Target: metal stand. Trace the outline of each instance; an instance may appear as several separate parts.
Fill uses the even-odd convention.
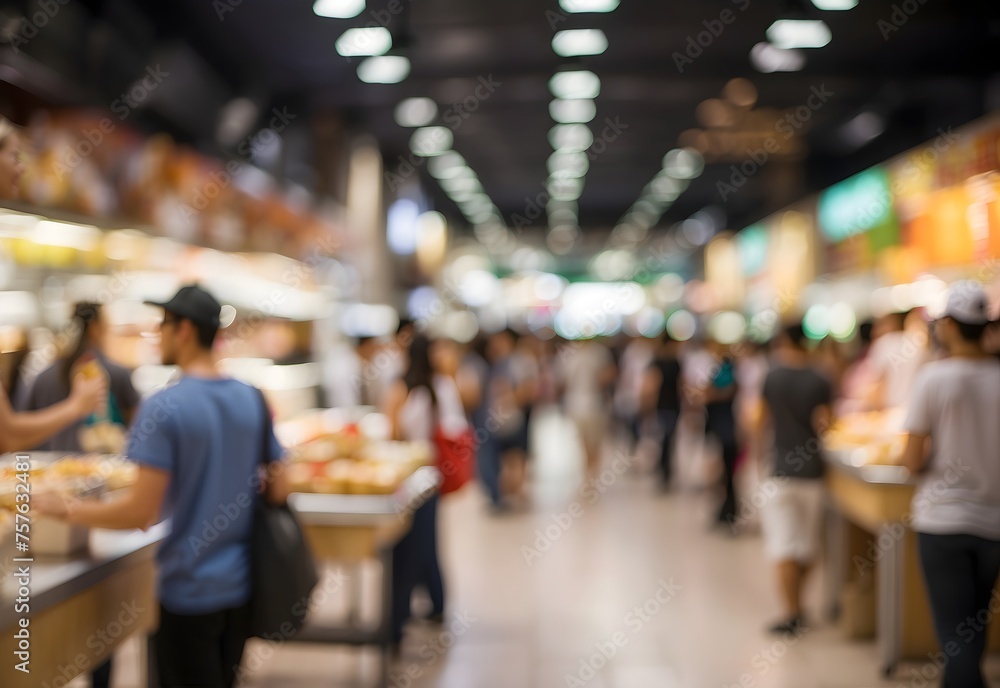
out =
[[[880,544],[885,539],[890,544],[884,551],[876,569],[878,604],[878,650],[884,678],[891,678],[895,672],[901,653],[901,622],[902,592],[900,584],[903,574],[903,538],[895,538],[889,524],[885,524],[879,531],[878,540]]]
[[[826,528],[826,555],[825,560],[826,568],[825,605],[828,617],[832,621],[839,619],[841,611],[840,591],[844,589],[845,577],[846,536],[847,524],[844,517],[832,506],[827,509]]]
[[[292,637],[288,642],[301,642],[339,644],[359,647],[370,646],[378,646],[380,651],[380,665],[378,683],[378,687],[388,686],[391,639],[393,578],[392,573],[393,558],[392,547],[385,547],[380,551],[379,558],[381,565],[381,606],[379,623],[375,628],[361,626],[353,623],[343,626],[325,626],[308,624]]]

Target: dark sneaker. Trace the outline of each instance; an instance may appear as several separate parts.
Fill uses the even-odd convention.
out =
[[[785,621],[775,624],[768,629],[771,634],[785,634],[790,633],[796,636],[803,631],[805,627],[805,623],[802,616],[795,616]]]

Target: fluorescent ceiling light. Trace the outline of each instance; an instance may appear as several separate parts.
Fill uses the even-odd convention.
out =
[[[441,156],[432,157],[428,163],[429,172],[440,181],[462,178],[477,179],[476,174],[468,167],[463,165],[459,166],[443,168],[435,166],[435,162],[450,154],[446,153]]]
[[[627,214],[624,219],[624,226],[626,229],[622,232],[626,232],[628,227],[639,228],[643,230],[647,230],[657,223],[659,218],[654,216],[636,212]]]
[[[686,185],[682,186],[682,181],[665,174],[656,177],[649,185],[650,197],[661,202],[669,202],[675,200],[683,191]]]
[[[822,48],[832,40],[832,34],[826,23],[821,20],[801,20],[783,19],[775,21],[768,29],[766,35],[771,44],[778,48],[785,49],[808,48]]]
[[[700,153],[692,148],[670,150],[663,159],[663,169],[671,178],[687,180],[698,177],[704,169],[704,161]]]
[[[360,80],[366,83],[379,84],[390,84],[402,82],[410,74],[410,62],[406,57],[398,56],[378,56],[366,58],[358,67],[357,73]]]
[[[570,152],[558,151],[549,156],[547,163],[547,167],[550,174],[553,178],[578,178],[584,176],[587,172],[589,168],[589,162],[587,154],[583,152]]]
[[[481,192],[481,189],[473,191],[456,191],[448,193],[448,197],[457,204],[465,203],[471,200]]]
[[[556,99],[550,103],[549,109],[552,119],[559,123],[586,123],[592,121],[596,115],[596,106],[593,100],[568,100]]]
[[[454,151],[449,151],[437,157],[431,159],[428,163],[428,172],[435,178],[439,180],[461,176],[466,173],[461,170],[467,170],[471,173],[464,158],[458,153]]]
[[[584,70],[557,72],[549,81],[549,89],[554,97],[562,99],[594,99],[600,94],[601,83],[599,77],[592,72]]]
[[[400,102],[395,109],[394,114],[395,121],[402,127],[421,127],[430,124],[437,115],[438,109],[434,99],[419,97],[421,98],[409,98]]]
[[[455,177],[457,178],[444,179],[440,180],[440,187],[450,194],[474,192],[482,192],[482,188],[480,183],[475,177]]]
[[[608,40],[603,31],[598,29],[576,29],[559,31],[552,39],[552,50],[561,57],[569,57],[599,55],[605,52],[608,47]]]
[[[579,210],[578,203],[574,202],[557,201],[551,198],[546,205],[546,210],[549,215],[562,211],[572,212],[574,216],[579,216]]]
[[[559,0],[559,5],[565,12],[572,13],[606,13],[614,10],[620,5],[620,0]]]
[[[661,213],[661,209],[657,204],[650,200],[644,198],[639,200],[632,206],[631,211],[633,214],[637,214],[648,217],[655,217]]]
[[[585,151],[592,145],[594,138],[590,128],[583,124],[560,124],[553,127],[549,133],[549,141],[554,150],[579,151]]]
[[[488,196],[484,193],[480,193],[459,204],[463,212],[467,215],[489,211],[493,206],[492,202]]]
[[[369,28],[354,28],[346,30],[336,41],[335,47],[338,54],[345,57],[362,56],[382,56],[392,47],[392,36],[388,29],[381,27],[371,27]]]
[[[468,219],[478,224],[484,224],[495,218],[499,218],[499,216],[492,207],[491,209],[476,213],[471,214]]]
[[[751,62],[758,71],[764,73],[801,71],[805,64],[805,56],[801,51],[778,48],[766,42],[757,43],[751,50],[750,55]]]
[[[850,10],[858,5],[858,0],[812,0],[813,4],[820,10],[837,11]]]
[[[578,221],[577,213],[570,209],[566,208],[557,208],[550,211],[548,214],[550,225],[567,224],[576,224]]]
[[[440,155],[450,150],[453,143],[453,134],[449,128],[441,126],[419,128],[415,131],[410,140],[410,149],[414,154],[427,157]]]
[[[313,10],[316,15],[323,17],[346,19],[356,17],[365,9],[366,5],[365,0],[316,0],[313,5]]]
[[[583,189],[584,183],[582,178],[550,178],[547,184],[547,190],[551,198],[560,201],[574,201],[579,199]]]

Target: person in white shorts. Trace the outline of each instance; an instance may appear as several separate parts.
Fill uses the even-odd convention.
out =
[[[768,557],[776,562],[779,584],[785,606],[785,618],[770,628],[775,633],[796,633],[803,627],[802,590],[818,550],[823,500],[823,476],[824,468],[819,431],[829,425],[831,418],[832,384],[810,365],[802,325],[795,325],[785,329],[778,342],[775,364],[766,377],[762,394],[761,433],[769,424],[774,430],[772,479],[761,488],[768,498],[762,509],[761,515]]]

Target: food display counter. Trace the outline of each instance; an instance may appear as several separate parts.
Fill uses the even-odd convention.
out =
[[[886,677],[892,676],[899,662],[904,660],[927,661],[939,650],[935,637],[927,595],[919,564],[915,534],[910,528],[910,505],[915,489],[916,481],[906,468],[899,465],[867,463],[872,451],[863,447],[851,448],[839,447],[824,450],[828,466],[826,478],[832,506],[828,520],[826,596],[832,617],[840,614],[843,593],[851,584],[856,585],[865,575],[875,574],[875,634],[881,668]],[[1000,652],[1000,635],[994,627],[989,634],[988,652]],[[860,610],[863,616],[872,610]]]
[[[159,622],[155,580],[155,546],[165,535],[165,525],[161,524],[145,532],[95,530],[90,532],[88,549],[80,554],[65,556],[26,555],[28,562],[14,562],[8,557],[3,560],[3,578],[0,584],[0,654],[5,659],[0,665],[0,685],[13,688],[64,685],[75,677],[97,668],[130,636],[151,633]],[[30,611],[29,617],[30,675],[15,669],[16,638],[22,615],[15,610],[18,587],[14,574],[20,566],[30,567]]]
[[[65,551],[56,554],[46,551],[15,552],[11,518],[4,519],[0,551],[0,652],[9,659],[0,666],[0,686],[61,685],[100,666],[130,635],[153,633],[158,621],[154,546],[165,536],[166,523],[146,531],[84,531],[82,543],[74,544],[76,537],[64,537]],[[308,472],[317,482],[313,491],[300,475],[299,487],[309,491],[295,491],[288,500],[298,516],[317,559],[335,561],[339,564],[376,560],[382,564],[379,622],[370,628],[355,623],[337,628],[310,622],[293,640],[381,647],[383,680],[387,675],[391,633],[392,549],[410,529],[413,513],[437,491],[441,478],[437,470],[426,465],[425,449],[403,443],[367,443],[355,438],[348,440],[361,474],[348,484],[352,493],[330,493],[331,484],[324,470]],[[30,455],[33,488],[39,485],[79,492],[80,484],[98,482],[102,488],[126,486],[134,477],[131,465],[111,457],[81,457],[37,452]],[[304,451],[293,448],[291,470],[306,465],[315,468],[326,465],[323,449],[338,446],[330,436]],[[16,670],[14,660],[19,641],[14,635],[27,615],[30,644],[30,675]],[[17,606],[20,587],[15,571],[22,566],[30,567],[30,613],[22,614]],[[379,459],[390,463],[392,481],[364,482],[380,464]],[[149,669],[148,646],[144,643],[141,669],[155,687],[155,672]],[[59,522],[32,519],[32,539],[45,525],[63,527]],[[343,462],[344,451],[332,452]],[[336,435],[339,442],[352,436]]]
[[[388,418],[367,408],[348,409],[317,409],[308,411],[277,424],[275,430],[279,440],[288,450],[290,460],[289,481],[294,492],[340,495],[391,495],[397,493],[405,480],[418,469],[429,464],[435,455],[430,442],[388,440],[391,430]]]

